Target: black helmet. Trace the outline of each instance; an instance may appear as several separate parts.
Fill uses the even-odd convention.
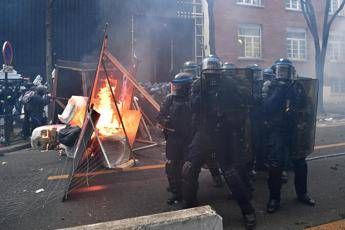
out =
[[[263,70],[263,76],[264,80],[269,79],[275,78],[273,77],[275,76],[273,70],[271,68],[267,68]]]
[[[209,55],[209,56],[203,59],[202,64],[202,68],[203,72],[205,70],[219,70],[221,68],[221,64],[220,60],[217,56],[213,55]]]
[[[235,69],[236,68],[235,64],[227,62],[226,62],[222,64],[222,69],[224,70],[231,69]]]
[[[182,72],[180,73],[178,73],[171,82],[171,94],[177,96],[189,96],[191,87],[193,80],[193,75],[189,74],[191,73]]]
[[[253,77],[255,81],[259,81],[264,79],[263,78],[262,69],[256,64],[250,64],[252,65],[248,65],[247,68],[251,69],[253,72]]]
[[[182,71],[186,73],[189,73],[195,77],[197,76],[199,72],[199,68],[198,64],[192,61],[188,61],[183,64],[183,68]]]
[[[236,73],[235,68],[236,70],[236,66],[232,63],[227,62],[223,63],[221,69],[222,69],[222,73],[227,76],[234,76]]]
[[[282,59],[277,60],[274,65],[275,67],[275,77],[278,79],[283,79],[290,80],[294,79],[296,71],[295,72],[295,68],[290,60],[285,58],[280,58]]]

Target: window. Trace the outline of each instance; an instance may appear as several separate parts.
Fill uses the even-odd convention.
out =
[[[345,80],[340,79],[336,78],[334,80],[333,78],[330,82],[331,89],[331,93],[345,93]]]
[[[237,0],[237,4],[246,5],[257,6],[261,6],[262,2],[261,4],[261,0]]]
[[[342,0],[331,0],[331,4],[329,12],[329,14],[334,14],[338,9],[342,2]],[[344,9],[340,11],[338,15],[343,16],[345,16],[345,9]]]
[[[291,28],[287,30],[287,40],[286,38],[287,44],[287,55],[289,59],[294,60],[306,60],[307,52],[306,29],[299,29],[295,28],[293,29]]]
[[[336,32],[332,32],[329,34],[328,53],[328,57],[330,61],[337,62],[344,62],[345,60],[345,31],[341,32],[334,33]]]
[[[300,0],[285,0],[285,8],[291,10],[301,10]]]
[[[246,24],[248,25],[241,25],[239,26],[238,37],[238,41],[240,45],[241,51],[240,55],[241,57],[252,58],[260,58],[261,56],[261,26],[259,25],[250,25]]]

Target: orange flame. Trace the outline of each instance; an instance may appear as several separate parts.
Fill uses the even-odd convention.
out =
[[[98,88],[95,93],[91,100],[92,100],[93,107],[99,114],[100,112],[100,117],[97,124],[97,128],[101,138],[112,138],[116,140],[125,138],[125,136],[116,107],[114,103],[110,89],[106,81],[103,80],[99,82]],[[127,90],[126,85],[119,86],[118,81],[114,79],[110,79],[111,83],[111,88],[115,96],[120,96],[120,99],[117,99],[117,105],[124,124],[126,130],[127,136],[131,145],[133,145],[139,125],[141,117],[141,112],[139,111],[129,109],[130,107],[131,99],[133,95],[133,90]]]
[[[122,130],[120,122],[116,112],[116,108],[113,101],[112,97],[111,92],[107,84],[103,83],[101,87],[99,89],[97,93],[97,95],[94,101],[94,109],[101,114],[98,122],[97,125],[97,129],[99,130],[99,134],[103,137],[109,137],[121,135]],[[116,87],[116,85],[112,87],[113,92],[115,93]],[[118,107],[121,108],[121,104],[118,104]]]

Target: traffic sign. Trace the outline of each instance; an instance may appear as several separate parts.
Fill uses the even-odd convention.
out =
[[[4,64],[9,66],[10,65],[11,65],[13,58],[13,50],[12,46],[9,41],[5,41],[7,42],[4,42],[2,49],[2,53],[4,62]]]

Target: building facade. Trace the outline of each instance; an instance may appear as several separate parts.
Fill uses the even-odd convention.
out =
[[[205,16],[205,0],[81,0],[60,0],[53,3],[53,60],[54,64],[59,60],[64,60],[82,62],[96,62],[105,24],[109,23],[108,31],[109,37],[109,50],[126,66],[130,66],[134,54],[139,60],[139,68],[137,76],[142,81],[169,81],[180,69],[182,64],[187,60],[195,60],[200,62],[204,55],[208,31],[204,29]],[[46,19],[46,0],[1,0],[0,15],[0,44],[7,40],[11,42],[14,48],[15,55],[13,64],[16,69],[25,76],[33,78],[39,74],[45,77]],[[0,58],[0,65],[2,65],[2,58]]]
[[[314,45],[312,36],[309,31],[301,10],[300,0],[216,0],[214,5],[215,25],[215,38],[217,55],[224,61],[232,62],[238,66],[243,67],[255,63],[264,68],[270,67],[274,61],[282,57],[286,57],[292,60],[300,76],[315,77],[314,64]],[[331,29],[328,50],[325,73],[325,83],[324,94],[326,102],[342,102],[345,93],[345,11],[343,10],[336,19]],[[321,28],[324,11],[324,4],[323,0],[313,1],[319,24],[319,28]],[[339,0],[332,0],[330,16],[337,8],[341,1]]]

